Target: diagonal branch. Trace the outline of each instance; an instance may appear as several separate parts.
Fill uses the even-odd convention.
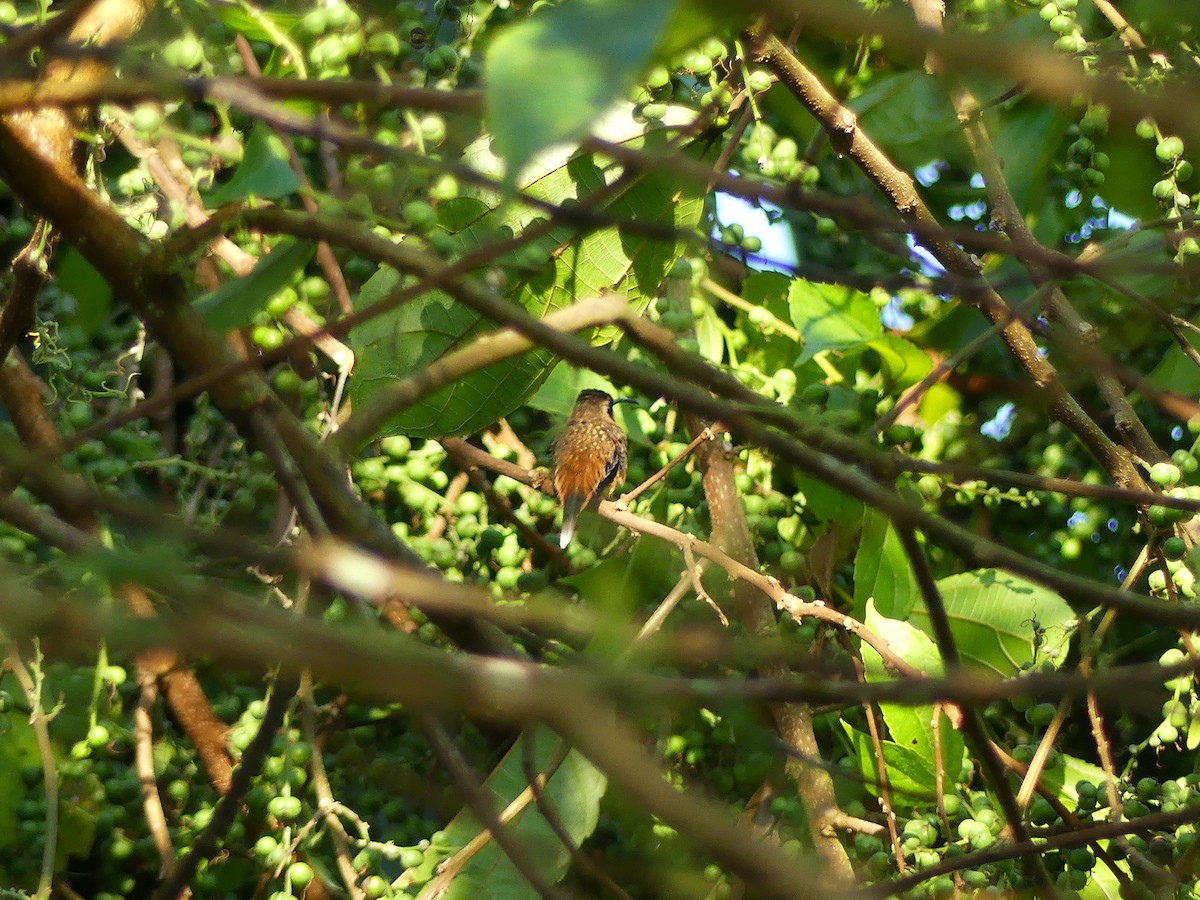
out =
[[[983,277],[978,264],[954,242],[937,234],[937,221],[918,193],[912,176],[894,164],[858,125],[854,112],[839,102],[812,71],[760,23],[746,31],[757,60],[769,67],[829,133],[836,149],[850,157],[904,218],[926,226],[929,249],[949,272],[974,281],[963,297],[995,324],[1001,323],[1001,335],[1014,357],[1039,388],[1051,416],[1066,425],[1120,486],[1140,486],[1141,478],[1128,453],[1109,438],[1066,389],[1054,368],[1041,354],[1033,335]]]

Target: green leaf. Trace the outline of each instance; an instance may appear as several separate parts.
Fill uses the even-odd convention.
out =
[[[611,395],[615,393],[615,388],[609,380],[587,369],[579,369],[564,363],[555,367],[547,379],[530,399],[527,405],[534,408],[564,419],[569,415],[580,392],[586,389],[603,390]],[[620,406],[614,411],[619,413]]]
[[[594,831],[598,818],[600,801],[607,788],[607,778],[577,751],[571,750],[544,790],[575,845],[579,845]],[[448,900],[525,900],[535,900],[539,896],[494,841],[489,841],[467,864],[444,896]],[[552,884],[562,879],[569,867],[571,856],[539,811],[533,801],[506,826],[533,862]],[[525,790],[528,784],[523,760],[526,735],[522,735],[489,776],[485,785],[495,798],[495,808],[502,809]],[[484,829],[465,808],[445,828],[445,844],[454,851],[464,846]],[[550,759],[559,743],[557,736],[544,728],[535,732],[535,756],[539,770]]]
[[[863,512],[863,503],[838,490],[825,481],[812,478],[800,472],[795,472],[795,478],[798,490],[805,498],[805,508],[810,511],[821,521],[844,523],[855,521]]]
[[[240,6],[230,3],[215,4],[212,9],[221,22],[232,30],[242,34],[251,40],[263,41],[274,44],[276,35],[267,30],[254,15],[247,12]],[[300,14],[277,11],[260,11],[258,15],[268,20],[278,28],[279,32],[286,33],[299,24],[301,18]]]
[[[1091,871],[1087,882],[1077,895],[1082,900],[1122,900],[1123,895],[1121,878],[1107,865],[1096,865]],[[1118,867],[1127,879],[1133,879],[1133,874],[1127,861],[1121,860],[1113,862],[1113,866]],[[1111,842],[1106,840],[1098,843],[1103,849],[1107,850]]]
[[[934,425],[948,415],[959,411],[962,399],[960,394],[948,385],[940,382],[931,386],[922,399],[918,407],[919,413],[926,425]]]
[[[1049,663],[1057,668],[1064,661],[1070,640],[1077,626],[1076,615],[1060,596],[1036,584],[998,570],[982,569],[942,578],[938,583],[963,663],[987,669],[1003,677],[1013,676],[1035,664]],[[928,634],[933,634],[924,603],[917,602],[909,620]]]
[[[585,298],[607,292],[620,292],[639,313],[653,300],[667,272],[684,249],[682,243],[628,232],[615,225],[592,231],[580,238],[572,226],[566,223],[538,242],[546,262],[509,286],[508,299],[539,317]],[[440,292],[430,292],[354,329],[349,338],[358,363],[350,386],[352,403],[362,406],[381,386],[414,373],[493,327]],[[488,426],[527,402],[559,361],[545,350],[534,350],[518,357],[494,364],[430,395],[386,424],[384,432],[430,437],[472,433]],[[667,173],[637,176],[627,190],[595,208],[619,221],[651,222],[685,230],[695,228],[703,211],[702,186],[682,183]],[[621,175],[620,167],[599,164],[591,155],[548,150],[524,170],[522,187],[534,197],[558,206],[594,193]],[[444,219],[460,228],[455,235],[464,251],[492,239],[500,229],[519,234],[544,213],[516,203],[503,204],[500,196],[482,190],[468,202],[457,203]],[[646,126],[633,118],[631,105],[606,118],[601,131],[607,140],[635,145],[661,137],[661,128],[646,134]],[[367,283],[354,304],[359,311],[399,287],[399,275],[385,267]],[[492,171],[498,161],[487,142],[480,141],[466,151],[470,164],[483,171]],[[613,340],[620,332],[614,326],[580,334],[597,346]]]
[[[0,734],[0,858],[7,856],[18,842],[19,806],[24,798],[41,787],[27,789],[20,774],[25,766],[40,766],[36,735],[25,713],[9,711],[0,720],[4,729]],[[12,687],[19,691],[14,679]]]
[[[741,31],[742,27],[754,19],[754,11],[737,4],[731,4],[724,0],[681,0],[670,24],[661,36],[661,42],[656,50],[655,59],[665,64],[680,53],[693,48],[709,35]]]
[[[918,754],[891,741],[881,740],[880,745],[884,762],[886,766],[893,802],[910,806],[922,800],[929,800],[935,798],[936,776],[933,767]],[[875,749],[869,735],[855,730],[843,720],[842,725],[852,744],[866,788],[875,796],[879,796],[880,792]]]
[[[700,355],[709,362],[719,366],[722,362],[724,357],[725,343],[724,327],[714,307],[706,305],[701,314],[695,318],[695,330]]]
[[[1172,343],[1163,356],[1159,363],[1148,375],[1147,380],[1151,385],[1162,390],[1172,391],[1190,397],[1200,393],[1200,369],[1184,353],[1177,343]],[[1194,349],[1200,350],[1200,333],[1185,328],[1182,332]]]
[[[880,356],[882,369],[889,390],[901,391],[917,383],[932,370],[933,364],[928,355],[912,342],[901,336],[890,334],[884,334],[867,345]]]
[[[640,541],[635,543],[631,552],[606,558],[578,573],[559,579],[559,583],[576,590],[587,605],[598,617],[597,629],[586,650],[587,655],[610,661],[628,649],[629,622],[638,608],[652,607],[671,589],[679,571],[680,556],[676,551],[666,551],[652,542]]]
[[[107,281],[86,259],[73,248],[68,248],[59,265],[55,278],[58,287],[76,300],[76,312],[72,320],[89,334],[93,334],[103,323],[112,308],[113,290]]]
[[[296,191],[300,185],[300,180],[290,166],[288,156],[280,140],[265,125],[255,125],[245,144],[243,157],[234,170],[229,180],[205,195],[205,204],[211,208],[253,195],[265,199],[278,199]]]
[[[999,108],[989,113],[986,118],[998,154],[1004,164],[1004,178],[1019,208],[1026,212],[1039,208],[1052,182],[1044,176],[1046,172],[1051,170],[1057,158],[1062,152],[1062,139],[1068,127],[1074,121],[1065,111],[1027,99],[1012,108]]]
[[[939,80],[917,69],[874,78],[868,88],[846,104],[858,114],[860,126],[876,140],[901,167],[910,170],[938,159],[965,159],[965,143],[962,138],[962,130],[944,87]]]
[[[799,362],[806,362],[818,353],[827,350],[844,350],[860,347],[883,336],[883,329],[876,306],[865,293],[848,287],[796,280],[791,285],[788,295],[789,311],[792,322],[799,331],[804,342]]]
[[[952,725],[949,718],[939,710],[937,744],[933,724],[935,711],[933,705],[913,706],[880,703],[880,708],[892,738],[901,747],[915,754],[935,773],[937,765],[936,745],[940,744],[944,783],[951,784],[956,780],[961,767],[965,746],[962,736]],[[868,628],[885,639],[894,653],[906,662],[927,675],[942,675],[944,668],[942,658],[931,638],[908,622],[882,616],[877,612],[874,601],[868,601],[864,623]],[[862,657],[868,682],[892,681],[895,675],[887,670],[880,655],[865,641],[861,646]]]
[[[316,250],[312,243],[285,238],[246,275],[227,282],[216,290],[197,299],[194,306],[209,325],[218,331],[223,332],[246,325],[265,307],[269,299],[290,283],[294,275],[306,265]]]
[[[868,607],[868,601],[873,599],[880,614],[893,619],[905,620],[920,593],[901,543],[887,517],[870,508],[864,514],[862,536],[854,566],[854,593],[856,616],[861,620]]]
[[[1163,166],[1157,161],[1146,142],[1135,136],[1132,129],[1113,129],[1114,133],[1105,140],[1102,148],[1110,157],[1109,173],[1120,173],[1120,177],[1113,177],[1106,180],[1103,189],[1106,202],[1126,214],[1144,221],[1156,219],[1163,212],[1152,194],[1154,184],[1163,177]]]
[[[540,12],[524,22],[509,27],[492,42],[485,59],[485,108],[497,151],[506,162],[507,179],[513,184],[521,168],[539,151],[555,143],[577,139],[585,135],[593,122],[618,99],[627,95],[654,52],[678,5],[678,0],[575,0]]]

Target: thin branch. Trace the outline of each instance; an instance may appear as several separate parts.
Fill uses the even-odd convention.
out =
[[[141,687],[138,704],[134,712],[135,726],[135,764],[141,790],[143,810],[149,830],[160,858],[160,877],[168,877],[175,864],[175,852],[169,832],[154,770],[152,713],[157,697],[157,685],[152,677],[143,678],[139,672]]]
[[[535,732],[528,728],[522,735],[522,766],[528,786],[538,810],[559,841],[568,851],[577,869],[600,884],[606,891],[620,900],[632,900],[629,894],[625,891],[599,866],[588,857],[569,833],[555,805],[546,792],[550,777],[537,768]]]
[[[492,796],[478,780],[441,722],[433,716],[426,715],[420,717],[423,730],[435,755],[445,768],[465,802],[520,873],[542,898],[558,898],[564,900],[570,896],[547,880],[536,862],[502,822],[494,809]]]
[[[835,149],[850,156],[905,218],[926,225],[937,226],[936,219],[919,195],[912,177],[893,163],[859,126],[854,112],[838,102],[817,76],[760,24],[747,33],[758,61],[768,66],[830,134]],[[1070,394],[1049,362],[1043,357],[1032,335],[993,288],[982,278],[977,289],[963,296],[993,323],[1005,322],[1001,333],[1011,353],[1039,389],[1052,416],[1066,425],[1120,486],[1142,486],[1140,477],[1125,449],[1112,442]],[[954,242],[936,237],[928,241],[930,249],[948,271],[974,278],[980,278],[980,265]]]
[[[798,620],[809,617],[828,622],[865,641],[878,651],[889,669],[909,677],[924,677],[921,673],[895,654],[884,639],[853,618],[819,601],[806,601],[786,591],[777,579],[759,572],[736,560],[720,549],[689,534],[621,509],[614,503],[605,500],[599,507],[599,513],[617,524],[637,532],[654,536],[707,559],[724,569],[730,577],[747,583],[767,596],[779,607]],[[478,465],[492,469],[526,484],[533,484],[531,473],[496,458],[477,448],[466,445],[461,448]]]
[[[915,577],[929,616],[934,638],[948,675],[953,678],[962,671],[961,660],[943,598],[930,570],[927,559],[914,530],[901,528],[898,535]],[[988,738],[980,715],[974,707],[965,707],[963,711],[963,734],[975,752],[981,768],[1000,804],[1012,834],[1018,843],[1027,844],[1029,839],[1018,805],[995,752]],[[1021,858],[1031,881],[1036,882],[1047,897],[1057,897],[1057,892],[1041,857],[1034,853],[1026,853]]]
[[[182,896],[195,873],[200,861],[211,857],[234,822],[253,780],[260,772],[288,706],[297,691],[294,680],[277,679],[258,730],[243,752],[228,789],[215,806],[210,821],[194,839],[187,853],[170,874],[153,893],[152,900],[174,900]]]
[[[42,702],[42,681],[40,672],[35,679],[21,657],[15,642],[11,642],[8,649],[6,664],[16,677],[31,711],[29,721],[34,732],[42,768],[45,797],[45,839],[37,895],[37,900],[49,900],[54,876],[59,827],[59,778],[53,745],[49,732],[47,714]]]
[[[723,430],[720,423],[714,423],[701,430],[681,452],[632,490],[621,495],[617,500],[618,504],[627,507],[639,496],[664,477],[673,469],[689,457],[699,446],[707,441],[715,439]]]

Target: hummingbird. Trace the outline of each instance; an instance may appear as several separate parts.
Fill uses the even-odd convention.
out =
[[[573,538],[579,513],[594,506],[624,480],[627,463],[627,437],[612,416],[614,405],[621,402],[636,403],[630,398],[613,398],[603,390],[586,389],[580,393],[566,424],[553,443],[555,488],[563,508],[563,523],[559,545],[565,549]]]

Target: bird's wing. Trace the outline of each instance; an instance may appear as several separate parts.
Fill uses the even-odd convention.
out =
[[[622,461],[619,455],[614,454],[609,461],[604,473],[591,497],[589,498],[589,502],[596,501],[603,497],[608,489],[613,483],[618,473],[622,467]]]
[[[554,476],[556,491],[564,504],[574,494],[580,495],[584,503],[590,500],[608,475],[612,461],[594,452],[592,442],[587,440],[573,440],[568,439],[560,442],[555,460],[555,471]]]

